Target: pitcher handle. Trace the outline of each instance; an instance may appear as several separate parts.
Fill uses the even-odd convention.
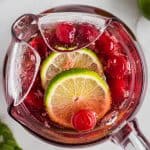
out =
[[[115,133],[113,134],[112,139],[113,142],[120,145],[123,149],[128,150],[150,150],[150,143],[143,134],[139,128],[137,121],[137,119],[135,119],[130,122],[128,122],[125,126]]]

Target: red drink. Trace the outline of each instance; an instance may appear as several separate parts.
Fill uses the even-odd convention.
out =
[[[130,118],[133,113],[137,108],[141,102],[141,97],[143,89],[144,81],[144,67],[141,56],[138,51],[138,47],[136,41],[131,32],[122,22],[115,18],[111,22],[107,27],[100,37],[93,42],[87,47],[94,52],[102,63],[104,70],[105,77],[110,89],[112,100],[111,107],[103,117],[99,120],[98,120],[94,129],[90,131],[80,133],[76,130],[67,128],[56,123],[50,119],[48,114],[45,109],[44,100],[44,90],[41,83],[40,73],[39,71],[31,89],[25,99],[21,104],[17,106],[13,106],[13,101],[10,95],[6,95],[7,101],[9,105],[9,109],[8,110],[10,115],[30,131],[36,134],[46,140],[66,144],[81,144],[90,143],[99,140],[101,140],[110,135],[112,131],[122,124],[126,120]],[[63,42],[61,46],[65,43],[65,45],[74,46],[79,45],[79,48],[84,43],[93,41],[92,36],[97,36],[98,32],[95,27],[89,24],[83,24],[74,24],[73,27],[68,25],[67,27],[62,26],[64,34],[60,31],[56,29],[56,35],[50,34],[51,39],[47,42],[54,46],[59,42]],[[39,54],[42,60],[41,64],[48,55],[53,52],[47,47],[41,35],[38,31],[28,42]],[[95,8],[91,7],[79,6],[68,6],[66,7],[61,7],[53,9],[48,11],[49,13],[54,12],[74,11],[87,12],[103,16],[112,17],[112,15],[102,10]],[[22,72],[24,79],[22,85],[26,87],[31,81],[26,78],[32,76],[32,70],[33,72],[34,68],[28,68],[27,64],[34,63],[34,58],[32,62],[27,59],[33,54],[27,52],[26,55],[28,55],[22,63],[22,67],[27,67],[23,69],[28,72]],[[6,84],[7,86],[7,80],[6,76],[8,67],[7,69],[3,68],[5,69],[4,75],[5,85],[6,94],[8,94]],[[73,37],[68,38],[70,32],[73,34],[74,30],[80,33],[76,35],[71,35]],[[6,67],[8,66],[9,52],[6,58]],[[72,38],[78,39],[73,42]],[[60,37],[58,40],[56,36]],[[27,74],[30,72],[31,74]]]

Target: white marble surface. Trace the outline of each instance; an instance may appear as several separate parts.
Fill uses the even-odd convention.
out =
[[[137,33],[138,37],[141,42],[146,59],[148,65],[150,62],[150,49],[149,45],[150,39],[150,22],[141,17],[140,13],[137,7],[136,0],[73,0],[17,0],[0,0],[0,76],[2,80],[2,65],[5,54],[11,37],[10,33],[10,29],[11,25],[15,19],[19,16],[24,13],[36,13],[49,8],[60,5],[65,4],[84,4],[96,6],[107,10],[111,12],[122,19],[135,33]],[[5,101],[2,90],[2,84],[0,84],[0,118],[8,124],[13,131],[16,138],[21,147],[25,150],[59,150],[63,148],[53,146],[46,143],[38,139],[30,134],[8,116]],[[137,115],[137,117],[140,123],[141,128],[146,136],[150,139],[150,122],[148,118],[150,111],[150,85],[148,82],[148,87],[144,102],[140,111]],[[90,149],[94,150],[100,150],[98,149],[105,150],[114,149],[119,150],[120,148],[108,141],[103,144],[83,149],[90,150]],[[136,29],[139,18],[140,18],[140,22],[138,24],[138,29]],[[150,72],[148,72],[149,76],[150,78]]]

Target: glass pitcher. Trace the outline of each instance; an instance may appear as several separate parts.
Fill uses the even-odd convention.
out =
[[[26,14],[17,19],[12,26],[12,39],[5,58],[4,67],[4,76],[3,74],[4,88],[6,101],[8,105],[8,112],[11,117],[33,134],[50,143],[53,144],[70,147],[78,147],[101,143],[108,139],[120,145],[125,149],[133,149],[148,150],[150,149],[150,145],[139,129],[135,117],[136,112],[139,110],[145,94],[147,78],[147,75],[144,57],[136,39],[131,30],[120,20],[111,14],[101,9],[93,7],[80,5],[69,5],[67,6],[63,6],[50,9],[40,14],[35,15],[33,14]],[[43,108],[35,109],[32,100],[29,104],[27,100],[31,98],[33,89],[37,91],[35,95],[38,93],[38,98],[43,100],[43,89],[36,84],[37,82],[41,82],[38,75],[40,66],[44,58],[48,56],[47,52],[43,55],[37,51],[33,44],[31,44],[33,39],[38,35],[42,37],[45,49],[49,49],[52,51],[63,53],[69,53],[78,51],[83,48],[88,48],[93,49],[97,56],[101,55],[97,48],[95,51],[95,46],[99,40],[107,33],[111,36],[113,36],[121,46],[123,55],[126,55],[129,62],[130,71],[130,75],[127,80],[128,84],[128,90],[121,104],[112,104],[113,109],[109,111],[102,117],[93,130],[83,132],[79,132],[66,128],[62,128],[50,120],[43,106],[43,103],[40,99],[36,105]],[[66,22],[64,21],[82,24],[83,23],[93,24],[98,31],[90,40],[81,40],[80,43],[72,46],[68,46],[62,48],[62,46],[56,47],[55,43],[48,40],[46,31],[52,35],[52,29],[56,22]],[[103,46],[103,44],[99,44],[97,45]],[[106,44],[107,46],[107,39]]]

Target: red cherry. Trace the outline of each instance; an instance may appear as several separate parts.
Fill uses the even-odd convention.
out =
[[[74,114],[72,118],[72,123],[75,129],[81,131],[85,131],[90,130],[94,128],[96,124],[96,113],[90,110],[80,110],[80,111]]]
[[[136,49],[135,45],[133,41],[134,38],[133,35],[128,33],[124,25],[120,23],[116,22],[114,22],[111,24],[115,27],[116,31],[117,33],[118,31],[118,34],[122,37],[123,41],[125,44],[130,50],[131,51],[136,51]]]
[[[75,35],[76,29],[73,24],[69,23],[59,23],[56,27],[56,35],[60,42],[62,42],[66,44],[70,44],[73,43]]]
[[[38,37],[33,38],[29,43],[33,48],[37,50],[42,59],[46,57],[48,54],[48,48],[43,39],[41,36],[36,36]]]
[[[124,55],[116,55],[109,57],[109,59],[107,60],[105,69],[106,73],[112,77],[113,78],[119,78],[117,79],[122,78],[126,75],[129,74],[130,70],[130,64],[127,59]]]
[[[110,87],[112,99],[112,100],[113,105],[117,106],[115,105],[119,106],[128,95],[128,82],[124,79],[108,79],[108,83]]]
[[[44,98],[43,94],[40,89],[36,89],[38,90],[31,90],[27,96],[25,100],[25,103],[29,105],[29,106],[34,108],[37,109],[42,109],[43,107],[43,98]]]
[[[128,33],[125,29],[125,28],[122,24],[117,22],[113,22],[112,24],[114,27],[116,31],[117,32],[118,32],[123,39],[125,43],[129,43],[128,42],[130,43],[134,43],[131,41],[131,39]]]
[[[97,49],[101,52],[99,53],[106,56],[107,55],[114,55],[120,53],[120,50],[121,46],[117,40],[116,39],[116,38],[111,35],[110,34],[108,31],[105,31],[96,42],[96,45]]]
[[[85,24],[80,24],[77,29],[77,35],[78,41],[83,43],[84,42],[90,42],[94,40],[98,35],[99,33],[98,29],[95,29],[97,28],[93,25],[87,23]]]

